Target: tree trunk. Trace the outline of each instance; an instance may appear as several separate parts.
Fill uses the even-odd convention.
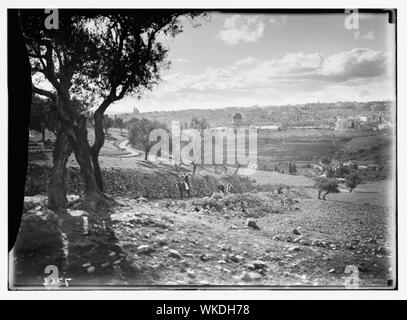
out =
[[[83,176],[85,181],[85,191],[88,196],[99,191],[96,181],[93,167],[91,158],[90,149],[87,138],[87,132],[86,127],[78,126],[72,126],[70,129],[70,138],[75,157],[80,167]]]
[[[58,129],[56,141],[53,153],[53,168],[50,180],[48,184],[47,192],[48,200],[48,206],[51,208],[66,207],[67,203],[66,193],[65,186],[65,180],[66,164],[70,155],[72,152],[72,148],[69,142],[67,134],[61,129]]]
[[[97,152],[92,149],[91,150],[91,156],[96,183],[98,187],[99,191],[104,192],[104,187],[103,180],[101,172],[101,170],[98,159],[99,156],[99,152]]]
[[[86,200],[85,204],[89,210],[93,211],[107,207],[111,205],[110,199],[99,190],[96,180],[92,163],[91,150],[89,145],[87,136],[86,119],[84,116],[79,114],[77,110],[72,107],[68,92],[59,92],[58,95],[59,99],[57,107],[58,113],[58,119],[67,135],[75,156],[76,160],[80,167],[85,183],[85,188]]]
[[[145,161],[148,161],[148,157],[149,149],[148,147],[145,147]]]
[[[45,129],[43,126],[42,131],[42,141],[44,144],[45,140]]]
[[[105,141],[105,133],[103,129],[103,120],[104,116],[101,112],[97,111],[94,113],[95,133],[95,140],[93,145],[91,149],[91,155],[96,182],[98,187],[101,192],[104,192],[103,180],[99,163],[98,159],[100,151]]]

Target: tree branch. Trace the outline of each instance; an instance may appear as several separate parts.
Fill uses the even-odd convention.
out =
[[[42,89],[39,88],[33,85],[32,86],[32,92],[39,95],[45,96],[49,98],[54,102],[56,101],[56,95],[53,93],[49,91]]]

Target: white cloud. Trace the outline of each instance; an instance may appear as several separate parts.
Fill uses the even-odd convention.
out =
[[[252,16],[233,15],[233,16],[225,19],[224,25],[224,29],[219,32],[217,36],[219,38],[225,42],[230,45],[236,45],[242,42],[255,42],[259,40],[263,35],[265,27],[263,20],[260,16]]]
[[[388,55],[382,51],[376,51],[371,49],[361,48],[356,48],[349,51],[335,54],[325,59],[319,73],[324,76],[333,77],[340,80],[345,80],[355,78],[364,78],[381,76],[386,74],[391,70]]]
[[[235,65],[238,66],[247,66],[252,65],[259,62],[259,59],[251,57],[247,57],[247,58],[242,59],[235,62]]]
[[[350,100],[361,101],[387,99],[393,98],[394,86],[392,70],[388,55],[384,52],[365,48],[359,48],[344,52],[340,52],[326,57],[319,53],[289,53],[279,59],[262,59],[251,57],[239,60],[226,67],[215,68],[209,67],[203,72],[196,74],[189,74],[182,72],[175,73],[163,76],[163,82],[150,93],[143,98],[145,104],[178,107],[213,107],[278,104],[295,103],[302,103],[316,101],[331,101]]]
[[[392,69],[387,54],[381,51],[358,48],[346,52],[342,52],[326,57],[318,53],[290,53],[279,59],[263,60],[251,57],[239,60],[228,67],[217,68],[209,67],[203,73],[191,75],[180,72],[163,77],[163,82],[160,86],[160,93],[165,93],[181,91],[196,92],[231,90],[251,90],[269,88],[275,86],[282,87],[286,85],[295,85],[311,83],[311,81],[329,83],[339,83],[357,79],[372,78],[391,75]]]

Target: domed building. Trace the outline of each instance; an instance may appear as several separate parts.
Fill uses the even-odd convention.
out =
[[[251,125],[252,124],[248,121],[245,121],[241,113],[237,113],[233,115],[232,120],[232,126],[236,128],[237,127],[241,128],[242,127],[250,127]]]

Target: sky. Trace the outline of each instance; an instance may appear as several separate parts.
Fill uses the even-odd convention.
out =
[[[182,18],[183,32],[172,39],[162,38],[162,42],[169,48],[168,58],[171,62],[170,68],[161,72],[162,81],[139,99],[129,96],[109,107],[109,113],[131,112],[135,106],[140,112],[204,108],[245,107],[254,105],[263,106],[317,102],[395,100],[395,77],[394,70],[395,40],[395,24],[389,24],[387,14],[360,14],[351,17],[347,14],[255,14],[211,12],[208,17],[194,21]]]

